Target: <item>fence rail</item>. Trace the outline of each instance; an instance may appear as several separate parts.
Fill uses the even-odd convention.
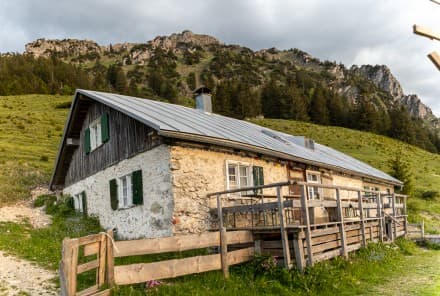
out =
[[[169,278],[215,270],[226,269],[230,266],[251,260],[255,252],[253,234],[249,231],[237,231],[229,232],[225,235],[223,243],[225,250],[222,249],[220,253],[148,263],[141,263],[125,265],[115,265],[115,258],[153,254],[178,252],[222,246],[221,236],[219,232],[211,232],[162,238],[121,241],[114,241],[112,231],[79,238],[63,240],[62,260],[60,266],[61,294],[67,296],[110,295],[110,289],[102,290],[106,286],[134,284],[154,280]],[[77,275],[95,269],[96,269],[96,284],[81,291],[77,291],[78,286]],[[89,256],[97,257],[85,263],[77,264]],[[227,246],[236,248],[228,253]]]

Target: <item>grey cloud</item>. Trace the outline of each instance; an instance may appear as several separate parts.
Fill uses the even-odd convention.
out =
[[[417,93],[425,103],[431,106],[436,114],[440,116],[440,85],[438,81],[440,74],[426,57],[427,53],[440,48],[438,43],[413,35],[411,27],[415,22],[440,30],[440,7],[427,0],[422,1],[408,0],[391,0],[385,1],[361,0],[357,1],[341,0],[326,1],[318,0],[280,0],[276,1],[254,0],[227,0],[223,1],[205,0],[181,1],[177,0],[151,1],[142,0],[122,1],[100,0],[91,1],[83,0],[1,0],[0,5],[0,52],[11,51],[23,51],[24,44],[40,37],[53,38],[88,38],[103,44],[127,41],[138,42],[149,40],[158,35],[164,35],[189,29],[195,32],[213,35],[226,43],[240,44],[254,49],[267,48],[273,46],[284,49],[295,47],[306,51],[319,58],[343,63],[347,65],[363,63],[388,65],[400,81],[406,93]]]

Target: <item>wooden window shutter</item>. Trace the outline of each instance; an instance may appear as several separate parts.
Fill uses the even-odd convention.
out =
[[[81,194],[82,201],[83,211],[84,216],[87,216],[87,202],[86,193],[84,190]]]
[[[110,198],[111,206],[112,210],[117,210],[118,208],[118,190],[117,181],[116,179],[112,179],[109,183],[110,187]]]
[[[257,166],[253,166],[253,180],[254,186],[259,186],[264,185],[264,178],[263,167]],[[255,191],[262,194],[262,189],[259,189]]]
[[[143,191],[142,176],[142,172],[143,171],[140,170],[133,172],[132,177],[133,204],[138,205],[144,204],[143,203]]]
[[[89,154],[91,150],[90,132],[90,128],[87,128],[84,132],[84,152],[87,154]]]
[[[104,113],[101,117],[101,133],[102,143],[108,142],[109,140],[109,117],[108,113]]]

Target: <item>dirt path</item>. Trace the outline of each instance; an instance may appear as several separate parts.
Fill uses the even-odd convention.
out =
[[[0,296],[19,295],[59,295],[53,278],[56,277],[56,273],[42,268],[31,262],[8,255],[0,250]],[[20,223],[24,220],[28,221],[35,228],[47,227],[51,222],[51,217],[45,214],[43,208],[31,208],[32,201],[25,201],[12,206],[8,206],[0,208],[0,222],[11,222]],[[44,189],[39,188],[32,192],[32,200],[38,195],[44,193]]]
[[[43,269],[27,261],[11,256],[7,256],[4,252],[0,251],[0,296],[13,295],[57,295],[57,290],[53,279],[56,275],[54,272]]]
[[[371,291],[368,291],[365,295],[403,296],[424,295],[440,295],[440,289],[438,289],[440,282],[440,251],[424,251],[424,252],[415,256],[406,257],[405,262],[400,266],[398,268],[403,270],[400,274],[390,277],[386,283],[378,286],[372,287]]]

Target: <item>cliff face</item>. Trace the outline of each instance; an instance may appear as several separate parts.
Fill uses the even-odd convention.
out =
[[[39,39],[26,45],[25,53],[38,57],[48,57],[54,54],[68,62],[86,65],[91,65],[105,56],[110,62],[119,64],[123,66],[134,65],[145,66],[158,48],[175,54],[177,63],[181,69],[181,75],[186,75],[190,71],[211,71],[210,65],[200,60],[188,64],[182,61],[182,57],[189,55],[205,56],[206,60],[211,60],[217,50],[232,54],[246,56],[252,68],[256,69],[255,74],[262,83],[269,78],[267,74],[274,70],[274,64],[285,75],[292,75],[286,69],[290,67],[307,70],[321,76],[324,84],[343,95],[351,102],[355,102],[360,99],[368,99],[383,107],[388,108],[397,104],[406,106],[411,115],[424,120],[434,127],[440,127],[440,120],[434,116],[431,109],[423,103],[416,94],[405,94],[399,82],[393,75],[388,67],[384,65],[369,65],[353,66],[348,69],[344,65],[326,61],[322,61],[299,49],[281,50],[273,48],[255,51],[236,45],[225,45],[214,37],[208,35],[196,34],[190,31],[185,31],[167,36],[159,36],[150,41],[143,43],[121,43],[102,46],[91,40],[79,40],[75,39],[53,40]],[[179,89],[191,89],[184,82]],[[196,72],[196,76],[202,74]]]
[[[360,66],[352,66],[350,70],[355,74],[362,76],[374,83],[377,87],[390,94],[394,101],[399,104],[406,106],[412,116],[426,120],[431,120],[436,119],[430,108],[421,102],[420,98],[415,94],[411,94],[405,95],[399,82],[392,74],[389,68],[384,65],[378,65],[374,66],[370,65],[364,65]]]

